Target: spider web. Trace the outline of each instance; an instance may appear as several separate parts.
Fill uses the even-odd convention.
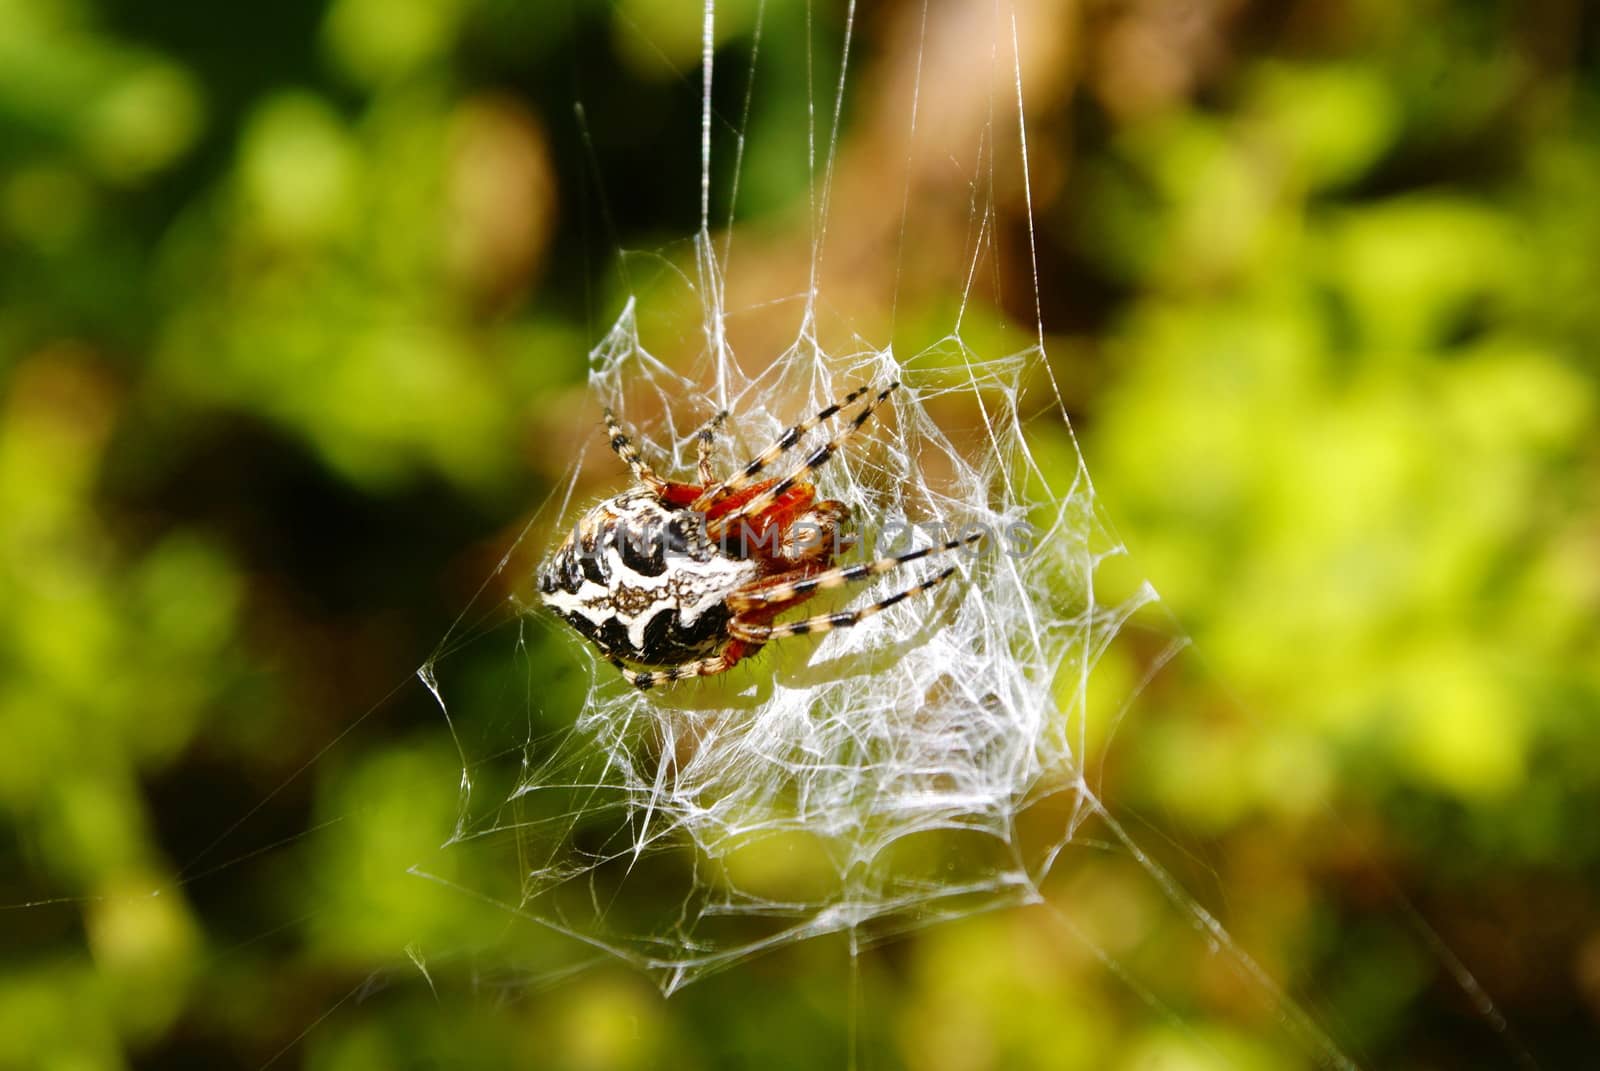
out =
[[[837,82],[814,80],[808,129],[808,242],[791,278],[743,278],[746,235],[732,224],[751,95],[761,86],[761,14],[756,17],[743,116],[730,120],[712,108],[717,9],[707,0],[702,27],[700,232],[680,251],[626,257],[629,297],[590,355],[590,401],[596,429],[565,486],[533,517],[484,589],[512,603],[510,629],[469,624],[470,609],[419,672],[461,749],[460,817],[439,862],[415,872],[482,902],[514,926],[647,970],[667,992],[758,955],[826,934],[845,935],[853,952],[905,931],[1007,905],[1041,904],[1161,1014],[1182,1025],[1130,969],[1049,898],[1046,881],[1070,848],[1112,853],[1134,865],[1215,954],[1252,988],[1293,1047],[1322,1067],[1356,1067],[1344,1048],[1118,820],[1099,795],[1098,761],[1142,687],[1186,646],[1177,629],[1161,631],[1142,678],[1108,685],[1095,672],[1106,650],[1158,601],[1153,587],[1128,575],[1126,553],[1101,508],[1046,352],[1033,233],[1027,114],[1031,7],[972,4],[930,37],[928,4],[912,5],[915,65],[873,90],[862,123],[899,132],[900,219],[864,222],[841,183],[853,145],[842,121],[854,86],[855,4],[845,7]],[[815,476],[820,496],[845,501],[858,528],[1029,533],[1025,554],[989,539],[979,553],[940,555],[806,606],[804,613],[867,604],[956,563],[953,581],[845,630],[774,643],[724,676],[639,693],[535,602],[531,568],[590,504],[623,488],[627,472],[605,451],[598,413],[611,405],[655,469],[669,478],[693,479],[697,432],[721,410],[730,414],[715,447],[718,476],[731,472],[785,429],[857,387],[902,383],[890,406]],[[895,249],[887,294],[851,275],[863,225]],[[950,295],[942,331],[921,340],[903,326],[926,282]],[[958,49],[977,80],[955,89],[923,85],[924,59],[940,49]],[[579,710],[556,708],[540,698],[551,658],[586,678]],[[466,656],[521,667],[523,693],[476,690]],[[996,328],[1005,307],[1032,312],[1027,330]],[[716,205],[714,176],[732,171],[733,205]],[[1022,235],[1005,230],[1006,205],[1021,201]],[[935,252],[956,204],[959,241]],[[1031,264],[1027,278],[1005,278],[1002,263]],[[772,468],[782,474],[808,452],[800,448]],[[977,139],[956,145],[950,132],[969,129]],[[976,124],[949,113],[981,107]],[[506,730],[521,724],[522,737],[507,749]]]
[[[761,90],[763,0],[758,0],[740,114],[713,109],[718,9],[708,0],[702,14],[699,231],[679,249],[623,256],[628,297],[589,355],[590,445],[418,671],[460,753],[459,801],[452,836],[412,872],[484,908],[491,927],[442,939],[444,956],[511,966],[513,987],[548,985],[603,958],[635,965],[668,991],[812,938],[843,937],[852,954],[907,931],[1020,904],[1041,909],[1170,1025],[1190,1029],[1124,943],[1109,944],[1052,882],[1071,859],[1110,858],[1131,868],[1266,1011],[1262,1028],[1320,1067],[1357,1066],[1328,1022],[1249,953],[1168,862],[1183,846],[1128,827],[1104,797],[1102,762],[1144,688],[1187,647],[1128,558],[1097,496],[1046,348],[1035,243],[1027,106],[1057,62],[1032,24],[1043,6],[1009,0],[904,4],[911,62],[869,86],[853,53],[857,5],[845,5],[838,54],[815,55],[809,5],[806,239],[798,259],[733,219],[753,95]],[[726,675],[639,694],[563,625],[533,607],[532,567],[591,502],[620,490],[627,474],[603,446],[598,412],[613,406],[658,472],[691,479],[698,431],[719,411],[731,414],[716,444],[717,472],[727,474],[789,426],[861,385],[903,384],[881,415],[815,476],[820,496],[845,501],[861,534],[976,527],[993,535],[976,553],[941,555],[806,604],[806,612],[864,605],[956,564],[952,581],[846,630],[773,644]],[[280,846],[276,842],[217,863],[210,857],[289,785],[325,760],[385,699],[357,719],[190,860],[176,884],[185,887]],[[1500,1012],[1420,917],[1415,927],[1484,1023],[1517,1050]],[[1131,678],[1102,672],[1106,653],[1137,630],[1146,652]],[[436,942],[422,937],[403,952],[432,988]],[[308,1025],[280,1057],[383,973],[381,968]],[[871,217],[886,198],[863,182],[899,191],[898,218]],[[564,674],[583,681],[576,705],[549,681]],[[734,192],[718,205],[716,176]],[[322,835],[342,814],[298,836]],[[472,974],[502,992],[501,977]]]
[[[1036,317],[1031,336],[1010,352],[980,352],[963,323],[986,282],[988,308],[999,307],[997,199],[1008,182],[1030,197],[1018,11],[999,4],[976,24],[987,39],[961,45],[987,60],[990,85],[966,89],[989,110],[960,174],[969,194],[966,246],[945,275],[961,295],[945,335],[911,353],[861,333],[831,304],[825,268],[856,12],[849,4],[835,92],[814,92],[809,136],[811,242],[805,289],[729,309],[733,229],[720,247],[712,235],[714,2],[704,7],[701,227],[687,262],[660,258],[655,288],[630,300],[589,357],[594,412],[611,405],[661,473],[692,472],[697,431],[721,410],[730,413],[718,471],[743,461],[789,425],[859,386],[901,382],[890,413],[816,475],[819,496],[844,500],[859,524],[1028,533],[1026,554],[988,543],[978,556],[956,556],[959,580],[815,642],[778,642],[724,677],[640,694],[575,641],[565,645],[592,681],[571,728],[528,736],[510,778],[462,743],[462,810],[450,847],[503,853],[518,872],[514,897],[471,891],[508,912],[655,973],[665,991],[792,941],[845,932],[854,948],[915,927],[1005,905],[1042,902],[1041,882],[1087,822],[1110,820],[1088,779],[1088,711],[1094,666],[1131,616],[1157,597],[1148,583],[1108,595],[1099,575],[1123,549],[1104,521],[1045,352],[1035,277],[1025,282]],[[560,500],[546,504],[498,570],[520,601],[529,553],[557,538],[596,495],[579,484],[580,464]],[[908,135],[901,255],[919,214],[911,179],[919,132],[942,122],[920,84],[923,39],[902,114]],[[731,339],[741,315],[790,309],[793,335],[778,355],[752,368]],[[654,353],[640,325],[650,305],[700,310],[699,336],[666,337],[671,356]],[[454,730],[460,709],[445,662],[459,640],[453,632],[419,673]],[[947,563],[937,556],[848,595],[861,604],[911,584]],[[1229,938],[1145,856],[1141,862],[1221,940]],[[1332,1065],[1346,1061],[1307,1019],[1303,1036]],[[560,629],[529,608],[522,629]],[[549,717],[530,700],[530,723]],[[759,32],[749,77],[758,74]]]

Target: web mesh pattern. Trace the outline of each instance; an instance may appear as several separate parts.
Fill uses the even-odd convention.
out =
[[[901,361],[890,351],[867,349],[833,358],[801,341],[759,376],[748,380],[731,360],[721,363],[735,437],[747,449],[778,435],[787,424],[862,383],[903,382],[892,416],[860,447],[844,451],[818,475],[819,493],[850,503],[858,526],[994,533],[970,555],[957,552],[959,580],[815,642],[779,641],[721,683],[681,683],[667,696],[614,686],[612,669],[602,664],[576,733],[594,749],[589,772],[621,823],[591,865],[686,850],[721,880],[691,880],[673,917],[672,941],[650,941],[644,960],[680,978],[752,951],[752,944],[713,938],[714,918],[752,916],[783,923],[754,944],[1026,898],[1078,819],[1069,817],[1054,843],[1023,844],[1017,815],[1043,795],[1083,792],[1080,770],[1086,685],[1096,656],[1150,590],[1115,605],[1096,601],[1097,563],[1117,548],[1097,523],[1092,488],[1082,467],[1059,496],[1032,457],[1019,407],[1020,384],[1043,376],[1038,349],[984,362],[953,337],[931,353]],[[627,314],[593,355],[592,381],[598,398],[625,416],[643,409],[672,414],[643,437],[686,472],[705,407],[680,418],[681,401],[706,393],[644,351]],[[809,894],[779,900],[742,886],[723,863],[786,836],[785,850],[815,853]],[[930,403],[953,398],[980,416],[981,426],[962,447],[930,414]],[[907,567],[847,596],[851,605],[909,585]],[[556,866],[529,872],[529,901],[572,876]],[[554,771],[539,768],[518,791],[540,792]],[[762,404],[768,398],[785,400],[786,413]],[[944,564],[935,556],[919,575]]]

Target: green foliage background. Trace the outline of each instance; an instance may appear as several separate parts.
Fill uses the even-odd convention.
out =
[[[1020,909],[932,928],[849,963],[841,944],[799,945],[667,998],[620,964],[554,975],[571,957],[405,871],[449,833],[460,769],[442,718],[404,683],[592,432],[584,358],[632,282],[617,247],[678,256],[697,223],[698,4],[301,0],[272,5],[0,0],[0,905],[0,1067],[649,1067],[1178,1068],[1311,1066],[1311,1057],[1127,863],[1062,869],[1058,916]],[[1594,13],[1581,3],[1097,0],[1050,9],[1068,64],[1054,98],[1031,102],[1048,343],[1109,516],[1195,646],[1145,693],[1107,752],[1109,801],[1172,832],[1148,836],[1192,891],[1364,1067],[1510,1066],[1521,1043],[1543,1067],[1585,1066],[1600,1032],[1600,357],[1600,53]],[[768,0],[739,224],[769,235],[804,232],[805,6]],[[901,3],[863,14],[857,86],[914,45]],[[585,680],[569,646],[530,636],[544,711],[572,710]],[[756,4],[718,5],[726,69],[747,58]],[[1453,956],[1474,972],[1522,1040],[1510,1043],[1451,975]],[[908,339],[948,330],[950,292],[901,310]],[[1095,687],[1120,695],[1148,657],[1135,642],[1110,654]],[[822,4],[814,23],[819,87],[843,34],[839,10]],[[998,339],[1034,313],[1023,300],[971,314]],[[1153,1008],[1072,935],[1077,931],[1153,993]],[[527,727],[471,726],[516,747]]]

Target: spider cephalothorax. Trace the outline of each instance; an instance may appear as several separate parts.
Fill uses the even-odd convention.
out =
[[[769,465],[795,448],[807,434],[868,392],[864,386],[789,430],[732,476],[718,482],[710,471],[713,424],[700,432],[698,484],[664,481],[647,466],[607,409],[606,422],[612,447],[633,472],[637,486],[592,508],[538,572],[542,600],[593,644],[637,687],[723,672],[773,639],[848,627],[916,593],[930,589],[953,573],[953,566],[912,587],[858,609],[775,624],[775,618],[821,591],[878,575],[941,550],[952,550],[971,540],[957,540],[851,566],[834,566],[834,557],[846,545],[838,533],[848,509],[836,500],[818,500],[808,479],[899,385],[891,384],[866,403],[840,434],[817,448],[783,478],[759,479]],[[638,671],[626,663],[660,668]]]

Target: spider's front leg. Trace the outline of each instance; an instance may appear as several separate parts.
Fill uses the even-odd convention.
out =
[[[839,401],[826,407],[812,417],[788,428],[781,436],[727,480],[707,485],[692,507],[697,510],[706,510],[725,496],[750,486],[767,466],[796,446],[807,432],[833,417],[844,407],[868,392],[868,387],[863,386],[852,391]]]

